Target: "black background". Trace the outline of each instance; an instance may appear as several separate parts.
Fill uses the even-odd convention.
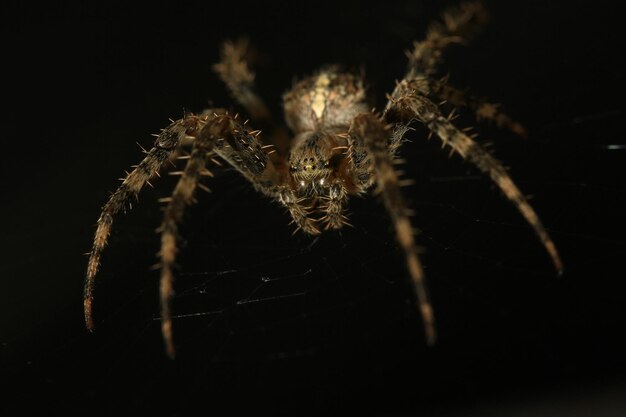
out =
[[[440,333],[438,345],[427,349],[400,252],[396,247],[386,213],[374,197],[350,201],[352,227],[314,239],[293,232],[284,209],[256,194],[232,169],[217,170],[210,195],[202,194],[188,213],[183,226],[174,325],[179,357],[171,362],[163,354],[158,317],[158,272],[150,270],[158,245],[159,203],[174,184],[169,177],[143,193],[131,214],[118,218],[100,272],[96,300],[97,333],[87,334],[82,319],[82,282],[95,221],[118,177],[141,157],[135,142],[149,147],[152,133],[187,111],[200,111],[210,101],[223,106],[233,102],[211,70],[222,40],[247,35],[262,54],[256,69],[259,92],[279,115],[281,95],[296,76],[304,76],[327,62],[364,70],[378,109],[405,68],[404,52],[448,2],[403,1],[392,4],[259,2],[255,4],[204,2],[145,6],[112,4],[15,5],[2,13],[3,42],[2,215],[0,282],[0,407],[4,415],[48,415],[55,411],[97,415],[236,415],[245,413],[304,415],[420,415],[429,416],[622,415],[626,412],[625,195],[624,60],[620,15],[606,2],[487,2],[494,19],[471,45],[450,49],[444,67],[454,84],[502,103],[531,133],[525,140],[482,123],[479,129],[537,209],[563,256],[567,273],[558,279],[545,252],[523,220],[487,179],[457,157],[450,158],[418,127],[402,150],[408,176],[417,182],[405,192],[413,208]],[[470,117],[460,118],[462,127],[474,123]]]

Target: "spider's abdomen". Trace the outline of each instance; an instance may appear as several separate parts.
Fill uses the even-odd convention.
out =
[[[296,133],[311,131],[336,130],[343,127],[347,128],[355,116],[368,110],[365,100],[365,90],[361,79],[353,74],[339,72],[334,68],[327,68],[314,75],[295,84],[293,88],[283,96],[285,118],[288,126]]]

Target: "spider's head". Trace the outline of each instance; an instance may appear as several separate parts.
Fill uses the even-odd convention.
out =
[[[320,191],[329,186],[329,177],[333,175],[339,162],[342,157],[343,147],[338,147],[337,135],[314,132],[306,132],[297,136],[294,141],[294,145],[289,156],[289,169],[294,182],[295,187],[304,194],[308,194]]]

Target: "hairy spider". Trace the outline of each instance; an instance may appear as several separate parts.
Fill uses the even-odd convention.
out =
[[[160,288],[162,332],[168,356],[174,356],[170,302],[173,291],[173,267],[175,262],[178,224],[187,205],[194,201],[195,188],[207,188],[198,182],[202,176],[212,176],[207,166],[224,160],[238,171],[261,193],[276,201],[288,210],[298,230],[310,235],[317,235],[326,230],[338,229],[347,224],[344,210],[349,196],[362,194],[373,189],[382,199],[391,219],[398,242],[406,257],[407,269],[414,286],[428,344],[433,344],[436,338],[433,310],[429,301],[422,268],[417,252],[407,206],[400,189],[401,184],[394,166],[403,137],[413,122],[420,122],[446,146],[489,176],[533,228],[560,273],[562,266],[556,247],[533,209],[500,163],[441,112],[437,103],[443,100],[455,107],[469,107],[480,118],[488,119],[521,135],[525,129],[498,110],[498,106],[470,97],[448,85],[446,79],[435,79],[443,51],[448,45],[460,43],[472,36],[487,17],[480,2],[471,2],[444,12],[442,21],[430,25],[425,40],[415,43],[408,53],[408,68],[405,77],[398,81],[381,114],[369,112],[363,80],[355,74],[343,72],[336,67],[327,67],[295,84],[282,98],[286,122],[293,136],[273,123],[266,106],[254,91],[254,76],[248,65],[249,49],[244,41],[224,44],[220,61],[214,69],[236,99],[250,115],[254,122],[268,127],[270,133],[264,138],[245,121],[221,108],[208,109],[199,114],[188,114],[163,129],[142,161],[124,178],[122,183],[102,208],[87,269],[84,297],[86,328],[94,330],[92,312],[95,278],[114,218],[153,176],[157,176],[165,162],[175,157],[187,160],[184,170],[171,173],[181,175],[171,197],[162,200],[167,203],[159,231],[161,238],[160,264],[161,272]]]

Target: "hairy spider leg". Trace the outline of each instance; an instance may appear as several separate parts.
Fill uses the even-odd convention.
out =
[[[562,273],[563,265],[555,245],[536,213],[510,177],[502,164],[471,138],[452,124],[449,119],[442,115],[437,105],[419,91],[417,80],[404,80],[396,86],[385,113],[387,121],[397,121],[406,124],[413,120],[417,120],[422,123],[442,141],[444,146],[450,146],[452,150],[473,164],[492,179],[506,196],[514,205],[534,230],[550,256],[557,272]]]
[[[236,41],[227,41],[223,43],[220,56],[220,62],[213,65],[213,69],[228,88],[234,99],[238,101],[245,109],[254,121],[271,121],[270,113],[265,102],[256,94],[254,84],[255,74],[249,67],[247,58],[250,52],[248,40],[243,38]]]
[[[159,229],[161,236],[161,293],[161,308],[162,332],[168,356],[174,358],[175,352],[172,330],[171,302],[174,278],[173,269],[176,257],[176,244],[178,233],[178,225],[182,219],[185,207],[194,201],[193,194],[197,187],[205,188],[198,183],[201,176],[211,176],[206,167],[213,155],[217,155],[238,170],[254,187],[258,191],[284,204],[290,211],[302,206],[296,201],[292,205],[282,201],[291,195],[283,183],[284,177],[273,164],[258,137],[258,131],[252,131],[233,116],[222,113],[204,117],[202,127],[197,131],[190,156],[171,197],[167,199],[168,203],[164,213],[162,225]],[[306,220],[299,220],[299,226],[307,227]]]
[[[412,51],[408,52],[408,70],[403,80],[397,82],[394,91],[389,97],[384,113],[385,120],[395,124],[390,144],[393,150],[401,144],[401,135],[409,129],[409,125],[415,120],[420,121],[446,145],[491,177],[505,195],[516,207],[533,229],[548,252],[557,271],[561,274],[563,265],[555,245],[536,213],[510,177],[501,163],[497,160],[465,133],[454,126],[449,119],[443,116],[438,106],[427,97],[434,91],[443,91],[432,78],[442,58],[442,52],[449,45],[463,42],[474,35],[489,18],[480,1],[462,4],[459,8],[448,9],[443,15],[443,23],[437,22],[430,26],[425,40],[415,43]],[[520,129],[511,125],[513,131]]]
[[[173,358],[175,354],[172,331],[171,310],[170,302],[173,292],[173,283],[174,279],[172,270],[174,265],[177,251],[176,244],[178,232],[178,224],[181,220],[186,206],[194,201],[193,193],[199,185],[199,180],[202,175],[211,175],[206,166],[211,157],[211,152],[213,136],[204,134],[207,125],[203,126],[194,142],[191,153],[171,196],[165,200],[168,204],[165,209],[162,223],[158,230],[161,234],[161,249],[159,253],[161,272],[160,288],[161,308],[161,326],[163,338],[168,356]]]
[[[287,131],[276,123],[263,99],[257,93],[255,87],[255,74],[250,67],[249,62],[253,51],[247,39],[242,37],[236,41],[226,41],[222,45],[219,63],[214,64],[213,69],[221,80],[226,85],[232,96],[246,111],[251,117],[253,122],[262,129],[267,131],[269,139],[281,156],[285,155],[289,147],[290,139]],[[274,159],[275,164],[280,159]]]
[[[407,267],[417,296],[417,300],[424,324],[426,341],[429,345],[433,345],[436,340],[435,320],[433,311],[429,298],[422,266],[418,256],[412,228],[409,217],[410,213],[400,189],[400,183],[387,147],[390,130],[384,126],[380,119],[373,114],[362,114],[355,118],[349,130],[350,145],[355,152],[369,150],[373,159],[373,169],[378,191],[382,197],[385,207],[389,213],[395,229],[397,239],[406,256]]]
[[[431,92],[439,98],[456,107],[467,107],[474,111],[478,120],[484,119],[493,120],[498,127],[505,127],[523,138],[527,136],[525,128],[505,114],[501,112],[498,105],[469,95],[458,89],[448,85],[447,76],[438,82],[432,79],[442,58],[443,50],[450,45],[464,42],[474,36],[488,19],[488,15],[480,1],[462,4],[459,8],[451,8],[443,14],[443,23],[437,21],[428,28],[426,39],[414,43],[412,51],[406,52],[409,59],[409,75],[413,77],[424,75],[430,78],[429,85]]]
[[[455,107],[464,107],[468,108],[474,112],[477,120],[488,120],[494,122],[498,127],[508,129],[522,138],[527,138],[527,132],[523,125],[501,111],[499,104],[486,101],[473,96],[457,88],[450,86],[447,82],[447,77],[440,81],[430,81],[431,92],[440,99]]]
[[[91,332],[95,328],[92,309],[94,296],[95,278],[98,271],[101,255],[107,243],[113,221],[114,216],[130,207],[130,200],[134,197],[136,198],[143,187],[153,176],[157,175],[163,165],[176,150],[179,144],[187,135],[191,133],[198,123],[198,118],[194,116],[186,118],[172,123],[157,136],[153,148],[146,152],[146,157],[124,178],[122,183],[102,208],[101,214],[97,222],[97,227],[91,252],[89,258],[84,289],[84,310],[86,326]]]
[[[414,42],[413,50],[407,53],[409,60],[409,66],[415,73],[431,76],[435,74],[442,59],[443,50],[450,45],[462,43],[474,36],[488,19],[488,15],[480,1],[465,3],[458,7],[452,7],[443,12],[442,22],[435,22],[428,27],[426,38],[418,42]]]
[[[415,41],[411,50],[405,52],[408,59],[408,67],[405,79],[412,79],[418,77],[431,79],[437,72],[443,57],[443,51],[451,45],[464,43],[475,35],[488,20],[488,15],[481,1],[475,1],[462,4],[458,7],[450,7],[443,13],[441,22],[437,21],[431,24],[426,31],[426,37],[421,41]],[[396,123],[389,139],[389,151],[393,157],[404,140],[404,136],[410,128],[408,124]],[[430,81],[427,85],[430,94]]]

